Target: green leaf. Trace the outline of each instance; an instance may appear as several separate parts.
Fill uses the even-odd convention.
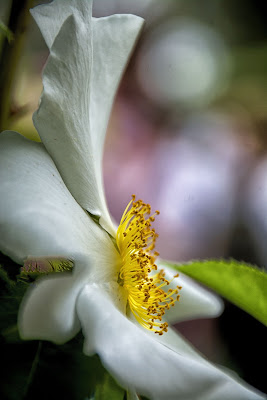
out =
[[[97,384],[95,393],[94,398],[94,400],[124,400],[125,390],[121,388],[107,372],[106,372],[103,377],[102,381],[101,382]]]
[[[200,282],[212,289],[225,298],[237,306],[241,308],[253,316],[267,326],[267,273],[254,266],[233,260],[226,261],[220,260],[207,260],[203,261],[195,261],[184,264],[172,264],[167,262],[166,264]]]

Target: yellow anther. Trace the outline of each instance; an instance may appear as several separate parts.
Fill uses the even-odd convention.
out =
[[[160,211],[156,211],[151,217],[151,206],[145,203],[141,200],[136,200],[135,194],[133,195],[122,216],[117,232],[116,240],[122,261],[118,282],[126,289],[128,297],[128,303],[132,312],[140,324],[147,329],[151,330],[160,335],[167,331],[168,324],[165,322],[161,322],[166,310],[170,308],[178,300],[179,296],[171,297],[178,294],[179,287],[172,289],[165,292],[164,288],[172,282],[164,278],[165,274],[164,269],[151,275],[152,270],[157,271],[157,266],[155,263],[156,257],[160,254],[157,252],[150,253],[155,247],[156,238],[158,237],[154,229],[151,229],[151,224]]]

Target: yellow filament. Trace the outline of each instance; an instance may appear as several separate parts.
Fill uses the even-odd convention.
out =
[[[117,232],[116,240],[122,259],[122,265],[119,273],[118,282],[126,289],[128,296],[128,303],[131,310],[138,322],[147,329],[151,330],[160,335],[167,331],[168,324],[165,322],[161,322],[166,310],[175,304],[179,299],[178,290],[182,289],[178,285],[175,289],[163,290],[173,280],[169,281],[165,278],[164,269],[151,275],[151,271],[157,271],[156,258],[160,253],[154,251],[157,235],[154,229],[151,228],[151,223],[155,220],[155,216],[159,214],[159,210],[150,216],[151,212],[151,206],[140,200],[135,201],[135,196],[133,195],[122,216]]]

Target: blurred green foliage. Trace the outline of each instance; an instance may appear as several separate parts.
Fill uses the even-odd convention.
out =
[[[59,346],[49,342],[42,341],[22,341],[17,330],[17,317],[20,303],[32,279],[19,279],[20,266],[7,257],[0,253],[0,294],[1,298],[0,307],[0,348],[2,364],[4,368],[1,374],[0,398],[7,400],[45,400],[49,399],[80,400],[90,399],[103,400],[123,400],[125,393],[124,389],[120,388],[103,367],[97,355],[90,357],[84,355],[82,351],[84,337],[80,332],[74,339],[63,345]]]

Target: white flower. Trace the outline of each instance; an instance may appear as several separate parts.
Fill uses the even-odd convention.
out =
[[[34,116],[34,122],[43,143],[31,142],[15,132],[2,133],[0,139],[0,249],[18,263],[23,263],[26,258],[45,257],[53,258],[60,256],[74,261],[75,266],[72,274],[63,273],[39,280],[25,297],[20,311],[19,328],[23,339],[45,339],[60,344],[69,340],[82,328],[85,338],[84,351],[87,355],[98,353],[104,365],[123,387],[154,399],[174,399],[223,400],[227,398],[236,399],[259,399],[263,397],[209,363],[196,352],[172,329],[160,336],[141,326],[136,320],[162,333],[166,328],[165,323],[160,328],[151,316],[154,312],[160,313],[160,306],[153,311],[153,304],[144,299],[138,305],[138,296],[130,286],[133,278],[129,273],[129,254],[127,245],[136,246],[126,222],[120,226],[116,240],[116,230],[107,210],[103,189],[101,164],[106,128],[114,96],[123,71],[142,24],[142,19],[131,15],[118,15],[97,19],[91,17],[91,0],[58,0],[52,3],[35,8],[32,13],[40,28],[50,50],[50,55],[43,76],[44,91],[42,95],[40,107]],[[222,306],[218,298],[200,287],[188,278],[182,276],[173,279],[169,286],[172,290],[169,297],[174,297],[177,285],[182,285],[181,300],[165,314],[165,322],[171,322],[195,318],[216,316],[221,312]],[[143,233],[148,232],[148,248],[155,240],[154,232],[142,220],[138,240],[144,240]],[[153,285],[140,280],[141,293],[150,293],[152,299],[162,295],[162,291],[154,292]],[[142,316],[142,307],[146,301],[151,305],[150,316]],[[173,272],[165,267],[166,276],[155,275],[159,280],[172,279]],[[132,204],[138,214],[145,212],[146,204]],[[147,265],[153,268],[155,255],[151,254]],[[100,225],[93,221],[92,216],[98,216]],[[145,262],[145,256],[142,252],[140,261]],[[134,279],[140,278],[137,271]],[[131,219],[130,210],[126,216]]]

